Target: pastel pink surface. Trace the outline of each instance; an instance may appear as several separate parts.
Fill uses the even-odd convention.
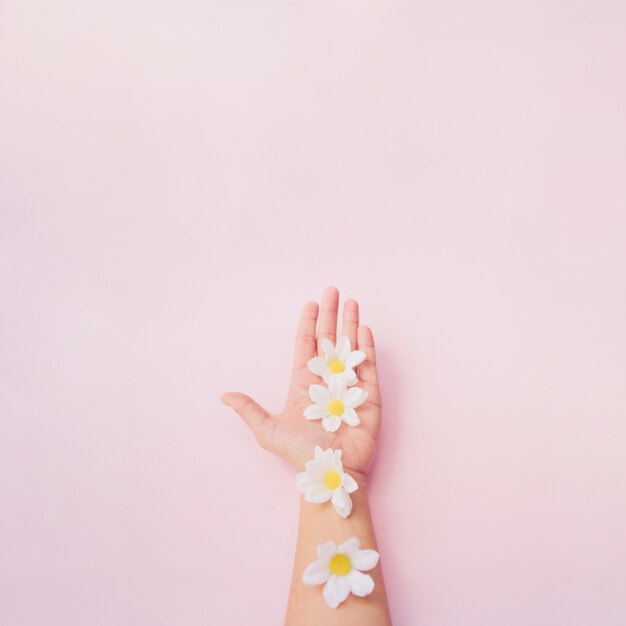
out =
[[[27,626],[135,626],[279,624],[284,613],[296,533],[298,497],[293,471],[258,448],[241,421],[217,400],[223,390],[245,390],[273,411],[281,408],[289,373],[293,333],[301,304],[332,283],[361,302],[362,318],[375,329],[385,406],[381,444],[372,479],[372,501],[395,626],[582,626],[626,623],[626,351],[625,228],[626,99],[624,3],[447,3],[439,4],[272,1],[213,3],[116,2],[102,4],[24,0],[3,4],[0,22],[0,412],[0,624]]]

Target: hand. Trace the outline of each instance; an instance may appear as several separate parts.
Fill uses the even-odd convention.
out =
[[[356,300],[346,300],[343,311],[342,334],[348,337],[353,350],[358,349],[366,353],[366,359],[358,367],[358,386],[368,393],[367,401],[356,409],[362,423],[353,427],[343,423],[335,433],[325,431],[319,420],[307,420],[303,414],[305,407],[312,403],[309,394],[309,385],[314,384],[324,384],[322,379],[308,370],[307,362],[321,351],[321,340],[325,337],[336,343],[339,293],[335,287],[326,288],[319,307],[316,301],[305,304],[299,322],[295,344],[292,374],[285,406],[279,414],[271,414],[250,397],[240,392],[226,392],[220,399],[239,414],[251,430],[262,447],[284,459],[298,470],[302,470],[306,461],[312,459],[315,446],[342,450],[342,461],[344,468],[356,478],[364,478],[373,460],[381,417],[381,399],[377,378],[374,340],[370,328],[359,324],[359,308]]]

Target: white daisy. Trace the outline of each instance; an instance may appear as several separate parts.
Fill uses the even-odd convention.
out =
[[[318,356],[311,359],[307,364],[308,369],[314,373],[322,377],[327,385],[332,380],[336,378],[344,380],[349,387],[357,383],[357,376],[353,368],[357,366],[365,360],[366,356],[364,352],[357,350],[352,351],[349,338],[344,335],[334,346],[328,338],[322,339],[321,344],[322,350],[326,353],[324,357]]]
[[[350,515],[352,508],[352,501],[349,494],[358,489],[358,484],[349,474],[344,473],[341,461],[341,450],[334,450],[330,448],[324,451],[321,447],[315,446],[314,459],[305,463],[305,471],[296,475],[296,485],[299,491],[304,494],[305,500],[312,503],[324,503],[331,500],[336,511],[341,517],[346,518]]]
[[[325,584],[323,594],[328,606],[334,609],[345,600],[351,592],[355,595],[363,597],[371,594],[375,586],[372,577],[361,572],[373,569],[378,564],[379,556],[377,551],[371,549],[359,550],[359,540],[353,536],[338,547],[331,540],[317,546],[318,560],[308,565],[304,571],[302,579],[305,584],[314,585]]]
[[[328,388],[317,384],[309,385],[309,395],[314,404],[308,405],[304,411],[304,415],[308,420],[321,419],[325,430],[329,432],[336,432],[342,421],[351,426],[357,426],[361,421],[354,409],[364,403],[367,398],[367,392],[354,386],[348,390],[345,381],[339,378],[333,378],[330,382]]]

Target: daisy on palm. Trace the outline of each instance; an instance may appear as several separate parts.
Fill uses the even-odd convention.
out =
[[[296,485],[299,491],[304,494],[305,500],[312,503],[324,503],[330,500],[340,517],[346,518],[350,515],[352,508],[352,501],[349,494],[358,489],[356,481],[348,474],[344,472],[341,460],[341,450],[334,450],[330,448],[324,451],[321,447],[315,446],[314,459],[305,463],[305,471],[296,475]]]
[[[355,426],[360,423],[360,419],[355,409],[366,401],[368,392],[356,387],[347,388],[346,382],[340,378],[333,378],[327,388],[318,384],[310,385],[309,390],[310,397],[314,404],[308,405],[304,411],[304,416],[310,420],[321,419],[324,429],[329,432],[337,431],[342,421],[351,426]]]
[[[334,379],[341,379],[345,381],[346,385],[351,386],[357,384],[357,376],[353,368],[357,366],[365,360],[366,356],[364,352],[357,350],[351,350],[351,345],[348,337],[342,336],[335,345],[327,338],[321,339],[321,346],[325,355],[324,357],[318,356],[313,358],[308,361],[307,366],[310,371],[322,377],[327,385]]]
[[[379,562],[379,553],[373,549],[359,550],[359,540],[353,536],[338,547],[331,540],[317,546],[318,560],[310,564],[304,571],[302,580],[306,584],[313,585],[324,584],[323,596],[330,608],[337,608],[352,593],[357,596],[363,597],[372,593],[375,585],[372,577],[362,572],[373,569]]]

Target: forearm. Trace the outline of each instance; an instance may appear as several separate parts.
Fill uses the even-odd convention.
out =
[[[359,541],[362,549],[378,550],[370,510],[366,479],[355,476],[360,488],[351,494],[353,506],[350,516],[346,519],[341,518],[329,503],[323,505],[308,503],[301,497],[299,527],[293,575],[285,626],[318,626],[322,624],[347,626],[367,624],[371,626],[389,626],[391,622],[380,562],[374,569],[367,572],[373,579],[375,584],[373,592],[368,597],[359,597],[351,594],[338,608],[333,609],[328,606],[322,594],[322,585],[308,585],[303,583],[302,576],[305,569],[311,562],[317,560],[316,547],[329,539],[338,545],[350,537],[356,537]]]

